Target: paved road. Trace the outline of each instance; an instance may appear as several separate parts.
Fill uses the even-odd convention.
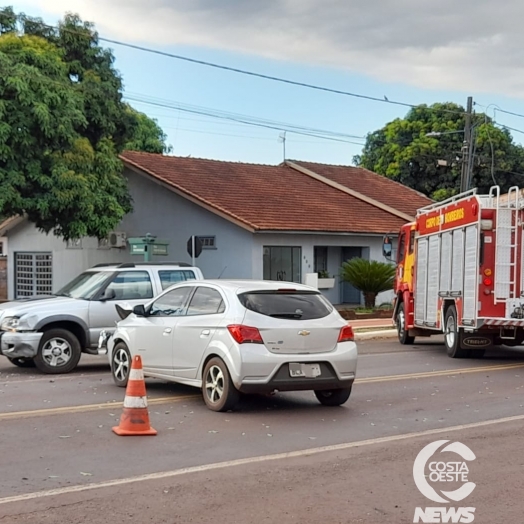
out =
[[[151,380],[147,381],[151,420],[158,433],[157,437],[121,438],[111,433],[111,426],[118,422],[124,391],[113,385],[105,359],[86,357],[77,372],[66,376],[42,376],[31,370],[14,368],[0,359],[0,523],[52,524],[143,522],[167,523],[206,522],[229,523],[412,522],[415,506],[439,505],[425,500],[413,484],[413,460],[424,445],[439,439],[456,439],[470,446],[477,457],[470,470],[477,487],[466,503],[477,508],[475,522],[520,522],[520,490],[523,483],[520,434],[524,419],[524,349],[490,353],[484,360],[450,360],[438,340],[403,349],[395,340],[361,341],[358,377],[351,400],[340,409],[320,406],[311,392],[249,398],[236,413],[215,414],[205,408],[197,390]]]

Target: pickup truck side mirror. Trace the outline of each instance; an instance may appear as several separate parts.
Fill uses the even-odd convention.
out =
[[[116,294],[114,289],[110,288],[107,288],[104,292],[100,299],[101,301],[105,301],[112,300],[116,298]]]
[[[133,314],[140,317],[144,317],[147,316],[146,309],[145,311],[145,307],[143,304],[139,304],[139,305],[134,306],[133,310]]]

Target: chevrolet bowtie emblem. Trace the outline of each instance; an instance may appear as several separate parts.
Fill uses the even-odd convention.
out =
[[[304,330],[300,331],[297,333],[302,336],[308,336],[310,333],[310,331]]]

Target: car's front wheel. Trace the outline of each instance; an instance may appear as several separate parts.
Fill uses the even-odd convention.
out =
[[[353,388],[344,388],[346,389],[324,390],[315,390],[315,395],[317,399],[322,405],[329,406],[339,406],[345,403],[349,399],[352,389]]]
[[[206,365],[203,372],[202,391],[204,401],[207,407],[214,411],[221,412],[231,410],[235,407],[239,400],[240,396],[232,381],[226,365],[220,358],[214,356]]]
[[[34,368],[35,366],[34,360],[31,358],[18,357],[16,358],[8,358],[9,361],[14,365],[21,368]]]
[[[65,329],[58,328],[46,331],[42,336],[37,354],[34,358],[34,363],[39,370],[47,374],[55,374],[68,373],[75,369],[81,357],[81,347],[78,338],[71,332]]]
[[[130,351],[124,342],[118,342],[114,347],[111,359],[111,371],[115,384],[120,387],[126,387],[128,382],[132,363]]]

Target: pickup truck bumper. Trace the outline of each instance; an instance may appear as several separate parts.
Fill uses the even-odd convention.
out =
[[[36,356],[43,333],[35,332],[25,332],[21,333],[15,332],[2,332],[0,335],[0,353],[9,358],[33,358]]]

